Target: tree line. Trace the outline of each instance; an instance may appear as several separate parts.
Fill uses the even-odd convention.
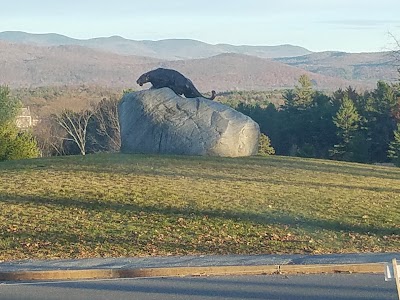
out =
[[[284,91],[283,95],[284,101],[280,107],[270,103],[266,105],[240,103],[235,109],[249,116],[260,125],[261,132],[269,137],[277,155],[285,155],[340,160],[367,163],[378,163],[393,162],[399,165],[400,149],[400,84],[389,84],[379,80],[374,90],[360,93],[350,87],[346,89],[338,89],[330,95],[314,90],[311,81],[306,75],[302,75],[294,89]]]
[[[314,90],[311,80],[304,74],[299,79],[297,87],[281,92],[244,92],[224,93],[220,95],[220,101],[232,106],[239,111],[249,116],[258,123],[263,134],[260,145],[261,153],[330,159],[368,163],[376,163],[393,162],[400,166],[400,85],[379,81],[373,91],[358,92],[350,87],[346,89],[339,89],[329,94]],[[101,152],[118,152],[121,144],[117,107],[119,99],[115,97],[104,98],[99,102],[79,111],[66,110],[43,117],[37,126],[30,132],[26,131],[20,132],[13,122],[21,105],[20,101],[10,96],[8,87],[0,87],[0,160],[26,157],[81,154]],[[246,101],[238,101],[239,97]]]

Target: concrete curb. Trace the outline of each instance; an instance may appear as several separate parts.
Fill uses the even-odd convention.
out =
[[[132,278],[147,277],[172,277],[195,276],[213,276],[236,275],[260,275],[283,274],[309,274],[332,273],[384,273],[384,263],[365,263],[363,264],[345,264],[313,265],[264,265],[242,266],[217,266],[157,268],[125,269],[91,269],[67,270],[20,271],[0,272],[0,281],[24,281],[79,280],[102,279]]]

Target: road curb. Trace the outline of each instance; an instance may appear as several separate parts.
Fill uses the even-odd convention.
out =
[[[213,276],[236,275],[260,275],[283,274],[309,274],[332,273],[384,273],[384,263],[367,263],[365,264],[344,264],[312,265],[263,265],[241,266],[213,266],[191,267],[153,268],[127,269],[99,269],[59,270],[25,271],[0,272],[0,281],[33,281],[74,280],[107,279],[150,277],[172,277],[195,276]]]

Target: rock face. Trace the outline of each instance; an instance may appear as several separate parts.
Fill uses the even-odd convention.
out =
[[[141,91],[125,94],[118,106],[121,135],[121,152],[126,153],[197,155],[225,156],[229,157],[248,156],[257,154],[259,137],[260,133],[258,124],[248,117],[225,105],[201,97],[195,98],[182,98],[168,88]]]

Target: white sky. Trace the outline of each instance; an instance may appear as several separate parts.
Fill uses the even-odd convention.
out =
[[[66,1],[48,0],[37,1],[33,0],[0,0],[0,31],[18,30],[33,33],[59,33],[70,37],[83,39],[95,37],[116,35],[135,40],[155,40],[171,38],[190,38],[213,44],[226,43],[237,45],[274,45],[289,44],[301,46],[313,51],[336,50],[351,52],[385,51],[397,49],[392,34],[400,41],[400,0],[218,0],[96,0],[70,0]]]

